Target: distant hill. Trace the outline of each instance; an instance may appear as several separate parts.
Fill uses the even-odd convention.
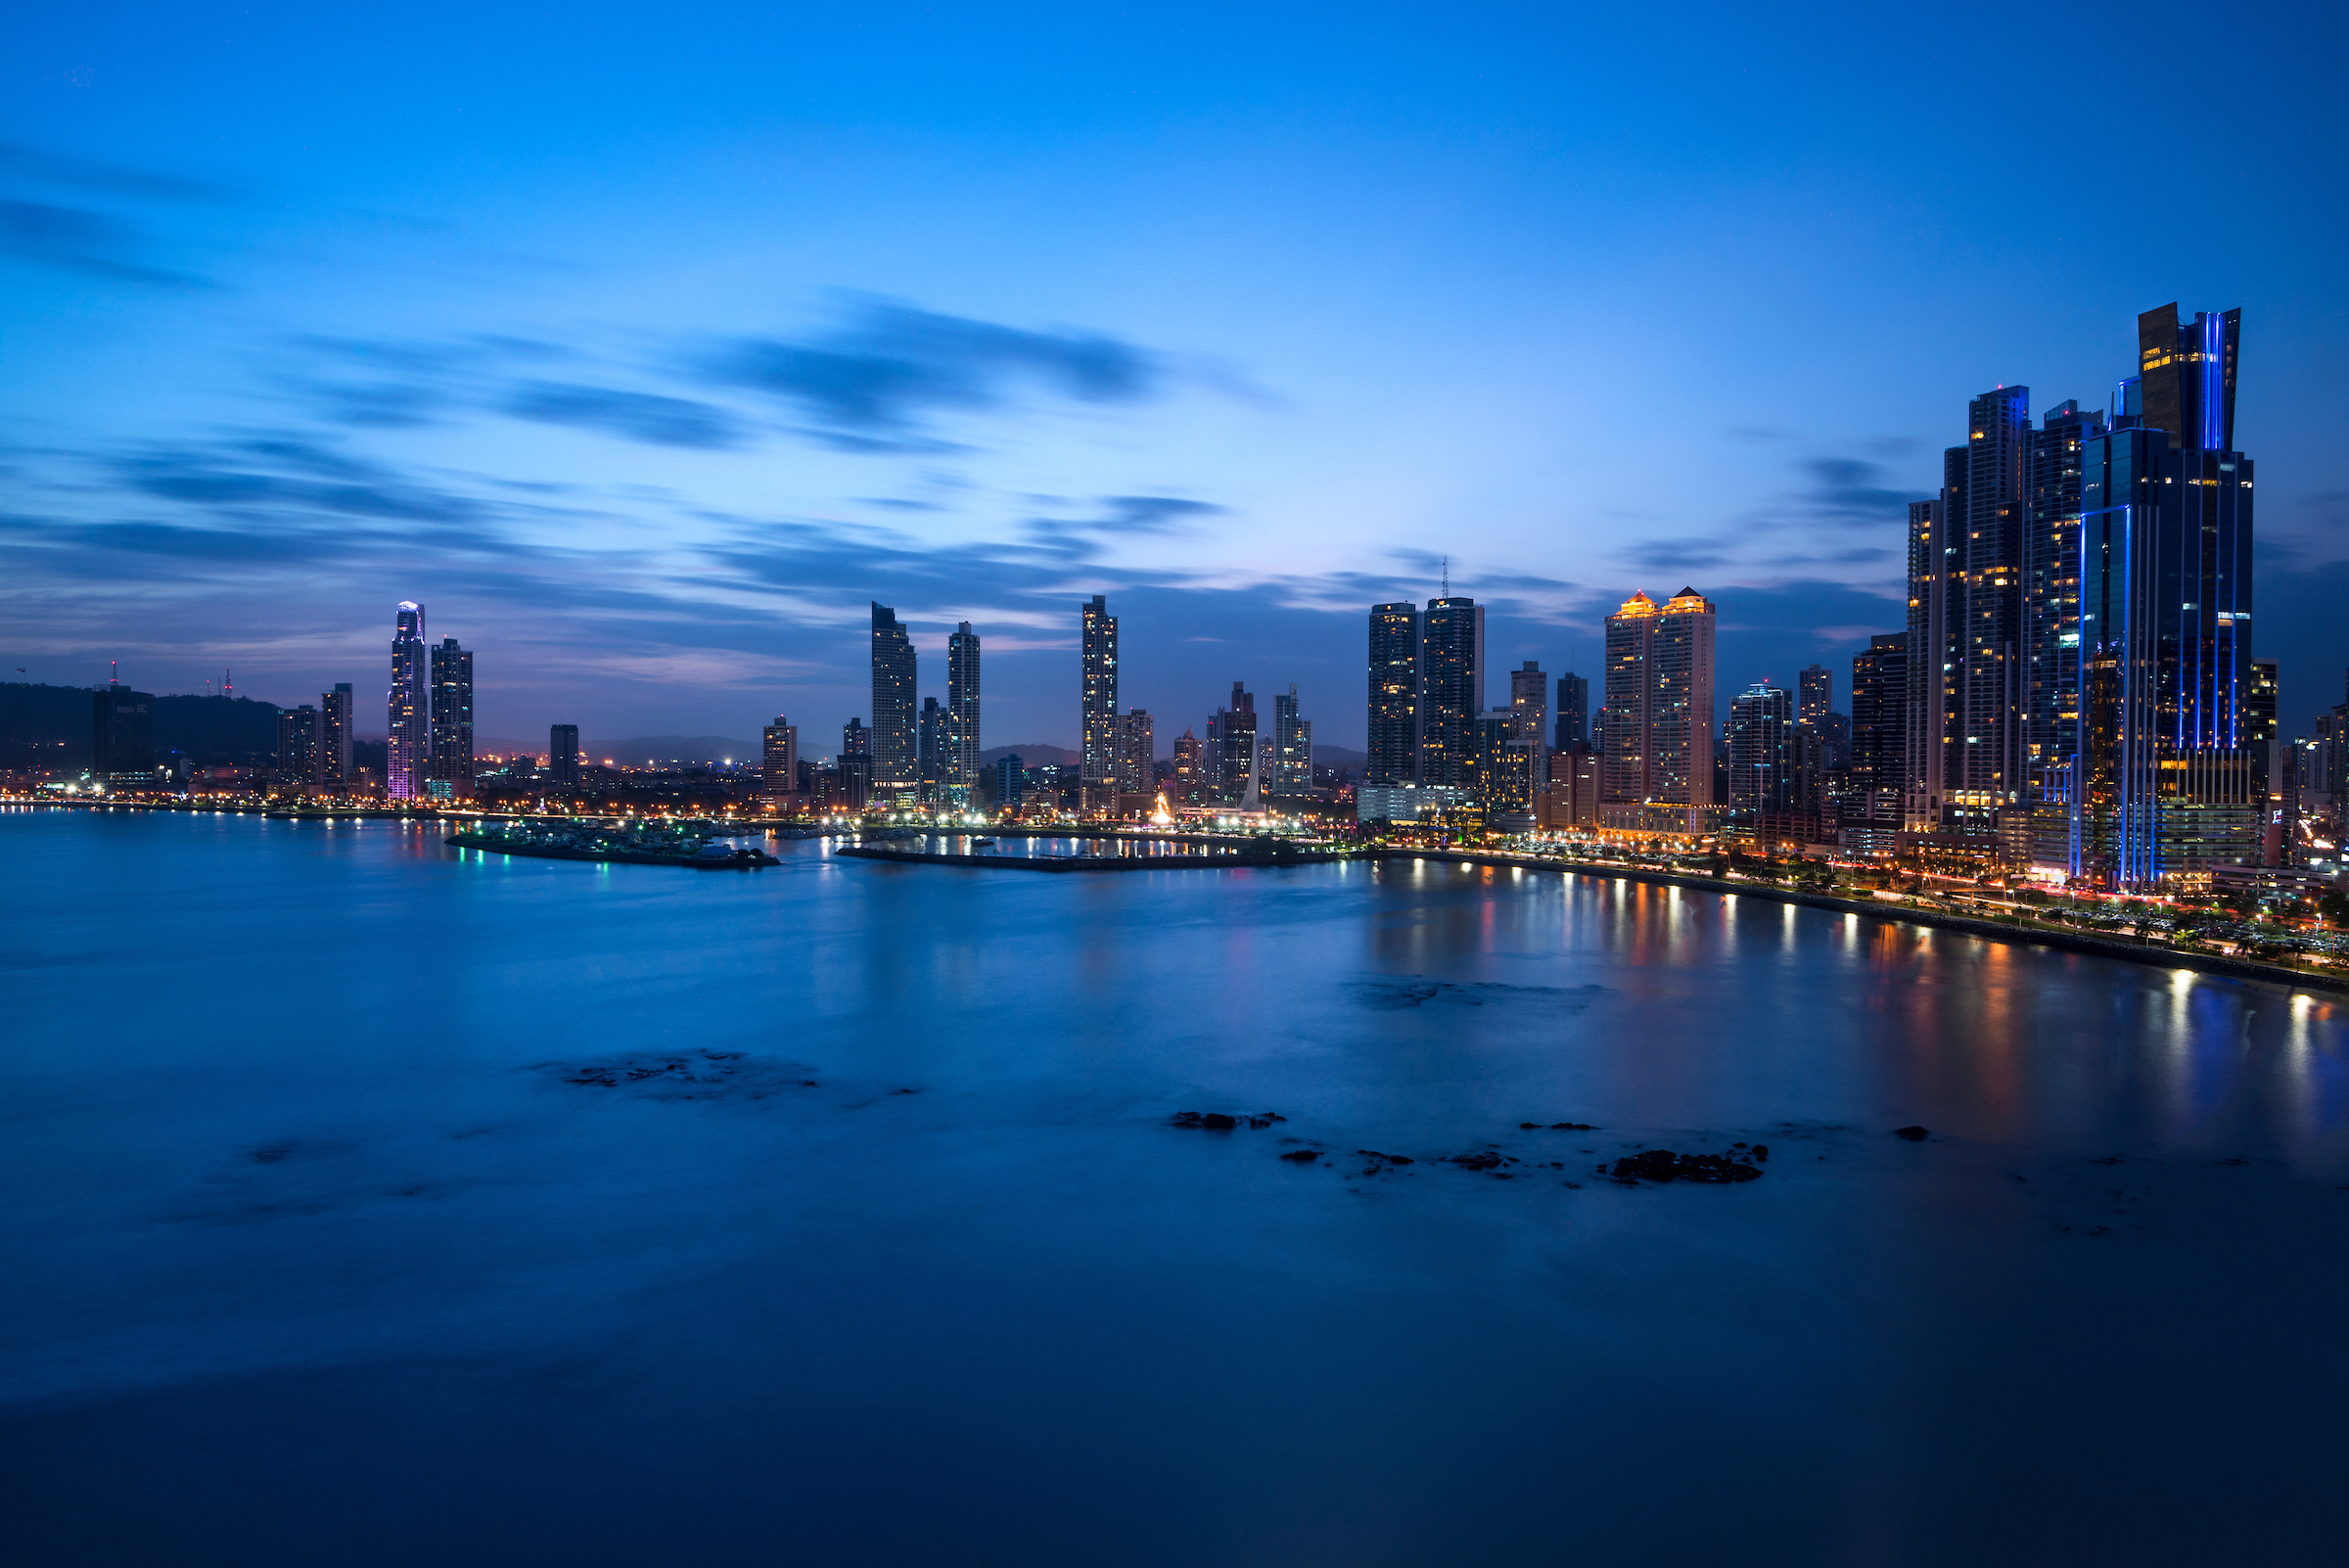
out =
[[[717,736],[654,735],[629,737],[609,741],[583,734],[580,747],[589,759],[599,762],[608,758],[622,765],[643,765],[647,761],[697,762],[755,760],[762,754],[760,742]]]
[[[1348,769],[1359,773],[1368,765],[1366,752],[1318,743],[1313,746],[1313,761],[1319,766]]]
[[[249,699],[185,694],[158,696],[155,707],[154,739],[159,759],[182,754],[197,762],[245,765],[267,761],[275,752],[278,705]],[[91,760],[92,689],[26,683],[0,683],[0,765],[87,766]]]

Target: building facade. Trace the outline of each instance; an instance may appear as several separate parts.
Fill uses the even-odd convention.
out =
[[[403,601],[396,608],[394,636],[392,653],[392,682],[388,700],[386,793],[392,800],[419,799],[427,794],[431,767],[429,720],[431,673],[425,636],[426,613],[419,603]]]
[[[919,789],[918,674],[916,652],[893,609],[871,601],[871,728],[868,752],[873,763],[871,794],[886,803],[913,799]]]
[[[942,764],[946,805],[960,809],[970,806],[977,788],[981,743],[981,639],[968,622],[961,622],[948,637],[947,742]]]
[[[2196,874],[2230,850],[2183,846],[2232,832],[2233,808],[2253,797],[2257,723],[2245,700],[2252,682],[2251,657],[2253,464],[2233,447],[2179,445],[2180,433],[2138,421],[2142,390],[2125,385],[2116,427],[2084,442],[2079,618],[2080,710],[2064,792],[2070,830],[2065,871],[2100,887],[2151,889],[2172,875]],[[2209,386],[2185,392],[2168,387],[2162,403],[2188,439],[2231,438],[2234,314],[2198,317],[2192,329],[2169,320],[2175,355],[2194,354]]]
[[[1229,706],[1218,710],[1209,722],[1208,748],[1214,804],[1236,808],[1244,806],[1257,770],[1258,716],[1254,708],[1254,698],[1241,681],[1234,680]]]
[[[1274,694],[1275,714],[1269,762],[1264,773],[1266,793],[1292,798],[1310,795],[1313,787],[1312,762],[1313,749],[1312,722],[1301,717],[1298,688],[1293,682],[1285,694]]]
[[[1796,714],[1794,695],[1763,680],[1732,698],[1727,734],[1730,809],[1741,814],[1788,811],[1797,807],[1794,784]]]
[[[447,637],[430,650],[430,672],[432,685],[430,793],[438,798],[470,799],[475,785],[474,668],[472,652],[462,648],[454,637]]]
[[[1155,796],[1155,751],[1154,720],[1146,711],[1136,708],[1122,715],[1119,724],[1119,744],[1116,787],[1121,814],[1131,808],[1147,809]]]
[[[353,707],[353,689],[351,683],[337,683],[330,691],[322,693],[319,708],[319,732],[314,782],[325,794],[342,795],[352,783],[351,750]]]
[[[276,762],[275,772],[280,782],[300,789],[315,788],[319,763],[318,757],[321,728],[319,712],[308,704],[296,708],[280,710],[277,716]]]
[[[1591,738],[1589,708],[1589,683],[1586,677],[1573,673],[1565,673],[1557,677],[1553,748],[1560,753],[1590,749]]]
[[[1368,721],[1364,784],[1373,788],[1415,782],[1419,764],[1420,627],[1417,607],[1407,602],[1374,605],[1369,614],[1368,666]]]
[[[580,781],[579,769],[581,758],[578,727],[575,724],[551,724],[549,732],[548,769],[550,785],[557,790],[566,792],[576,791]]]
[[[1873,635],[1867,649],[1854,655],[1851,681],[1850,783],[1855,793],[1875,796],[1902,791],[1906,777],[1907,707],[1909,693],[1908,637],[1906,632]]]
[[[93,693],[92,775],[103,781],[143,782],[155,767],[154,722],[155,697],[112,681]]]
[[[1659,606],[1637,591],[1607,621],[1604,703],[1601,713],[1601,815],[1606,827],[1692,834],[1703,831],[1713,795],[1715,606],[1690,587]]]
[[[1080,766],[1082,805],[1106,807],[1115,790],[1118,770],[1119,647],[1118,620],[1107,613],[1104,595],[1095,595],[1081,608],[1081,684],[1082,717]]]
[[[1419,704],[1419,782],[1454,788],[1466,787],[1476,749],[1474,723],[1483,714],[1485,616],[1483,608],[1467,597],[1447,597],[1429,601],[1421,621]]]
[[[781,810],[795,809],[800,804],[798,728],[779,713],[772,723],[761,727],[761,801],[769,807]]]

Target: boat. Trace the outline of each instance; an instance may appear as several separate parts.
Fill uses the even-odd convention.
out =
[[[988,847],[996,845],[998,840],[991,837],[977,837],[970,841],[973,847]]]

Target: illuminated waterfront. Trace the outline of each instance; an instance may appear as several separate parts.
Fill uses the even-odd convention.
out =
[[[174,1560],[174,1543],[234,1537],[250,1560],[646,1562],[789,1554],[819,1562],[1531,1561],[1556,1557],[1877,1562],[2321,1560],[2342,1445],[2326,1404],[2349,1362],[2336,1326],[2349,1210],[2349,1048],[2341,1005],[2273,990],[1631,880],[1422,861],[1100,878],[1006,877],[837,859],[823,842],[782,843],[758,878],[463,853],[436,825],[75,812],[2,817],[11,984],[5,1087],[7,1515],[95,1560]],[[1710,1150],[1769,1141],[1769,1176],[1731,1189],[1617,1188],[1590,1168],[1639,1143]],[[1286,1123],[1221,1135],[1168,1129],[1175,1110],[1280,1111]],[[1524,1162],[1505,1183],[1437,1160],[1492,1143]],[[1419,1163],[1364,1176],[1356,1148],[1407,1152]]]

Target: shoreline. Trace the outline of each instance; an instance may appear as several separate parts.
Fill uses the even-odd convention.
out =
[[[2010,943],[2022,943],[2155,967],[2182,968],[2228,978],[2349,995],[2349,975],[2323,975],[2250,959],[2195,952],[2065,931],[2018,926],[1882,900],[1856,900],[1835,896],[1635,867],[1607,867],[1452,850],[1372,849],[1363,857],[1382,861],[1415,858],[1646,883],[1713,894],[1755,898],[1895,923],[1911,924]]]
[[[862,859],[1052,871],[1201,869],[1418,859],[1630,881],[1718,895],[1749,897],[1834,912],[2157,967],[2188,970],[2226,978],[2349,996],[2349,973],[2324,974],[2252,959],[2207,953],[2050,928],[2015,925],[1883,900],[1866,900],[1642,867],[1611,866],[1471,851],[1365,846],[1347,856],[1248,857],[1240,856],[1085,856],[1057,859],[928,853],[853,843],[833,853]],[[20,803],[34,808],[115,809],[262,816],[285,820],[342,817],[426,821],[504,819],[502,814],[389,808],[309,811],[156,802],[44,801]],[[1104,826],[1095,830],[1020,827],[970,830],[995,837],[1152,837],[1191,843],[1251,842],[1244,836],[1137,831]]]

